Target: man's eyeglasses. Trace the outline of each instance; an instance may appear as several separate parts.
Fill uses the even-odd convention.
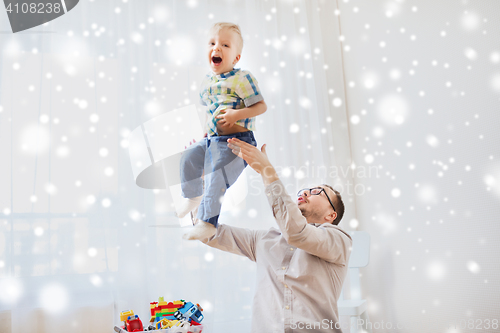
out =
[[[322,191],[323,192],[324,192],[328,200],[335,212],[336,212],[335,208],[332,202],[326,192],[324,188],[320,187],[315,187],[313,188],[307,189],[303,189],[298,192],[297,195],[299,197],[303,195],[305,191],[307,191],[311,194],[309,195],[320,195]]]

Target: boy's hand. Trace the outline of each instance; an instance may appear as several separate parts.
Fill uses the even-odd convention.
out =
[[[227,109],[223,110],[220,110],[221,114],[214,118],[219,119],[218,123],[222,126],[226,126],[231,127],[240,119],[238,119],[237,110],[231,109]]]

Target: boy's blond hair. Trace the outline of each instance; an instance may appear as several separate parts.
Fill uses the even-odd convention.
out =
[[[219,32],[219,31],[224,29],[228,29],[236,33],[238,37],[239,41],[239,52],[241,53],[243,46],[243,40],[241,32],[239,25],[233,23],[227,22],[217,22],[210,28],[210,32],[211,34]]]

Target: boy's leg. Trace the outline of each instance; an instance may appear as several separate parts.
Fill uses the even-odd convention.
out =
[[[256,146],[256,142],[253,136],[247,133],[246,135],[228,136],[211,138],[207,144],[207,149],[205,157],[205,189],[203,198],[198,209],[198,213],[197,218],[198,222],[193,230],[183,236],[184,238],[192,240],[209,238],[214,234],[217,226],[223,197],[226,191],[236,180],[246,166],[246,162],[242,159],[233,154],[231,149],[227,145],[227,139],[230,137],[237,137],[241,140]]]
[[[241,174],[247,165],[246,161],[241,158],[237,157],[237,158],[229,163],[225,166],[223,168],[225,174],[229,185],[231,187]],[[243,132],[245,133],[240,133],[233,135],[238,139],[257,147],[257,143],[254,137],[252,132]],[[228,148],[229,152],[235,156],[236,156],[232,151],[232,150]],[[227,141],[225,143],[227,146]]]
[[[215,234],[219,214],[221,205],[220,200],[225,191],[226,187],[221,170],[216,170],[210,173],[205,172],[204,181],[205,179],[205,191],[199,206],[196,220],[195,228],[191,230],[183,236],[184,239],[191,240],[201,240],[209,238]]]
[[[181,218],[183,217],[192,210],[197,207],[202,198],[203,191],[202,178],[207,142],[205,137],[204,139],[192,145],[182,153],[180,165],[182,197],[187,199],[182,200],[180,206],[177,211],[177,216]]]
[[[203,239],[211,237],[216,232],[215,225],[205,222],[207,220],[212,216],[212,206],[213,198],[217,195],[214,192],[216,187],[220,189],[220,184],[214,183],[214,179],[217,183],[221,179],[215,174],[220,174],[220,170],[215,170],[212,158],[219,153],[216,150],[217,145],[214,137],[207,138],[207,143],[204,162],[204,168],[205,172],[204,179],[204,193],[198,209],[195,228],[183,235],[183,239],[192,240]]]
[[[206,141],[206,137],[204,139],[195,143],[185,150],[182,154],[180,162],[180,176],[181,180],[182,196],[186,198],[191,198],[199,196],[203,194],[202,181],[201,177],[203,173],[205,154],[207,144]]]
[[[203,199],[199,209],[197,218],[208,223],[213,224],[216,228],[222,204],[223,197],[226,191],[237,179],[246,166],[246,162],[242,159],[236,156],[227,145],[227,139],[231,137],[235,137],[252,145],[257,146],[252,132],[247,132],[226,136],[217,137],[210,143],[206,153],[205,176],[205,190]]]

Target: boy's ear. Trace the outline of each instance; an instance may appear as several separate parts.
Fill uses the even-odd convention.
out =
[[[234,65],[240,60],[241,56],[242,55],[238,54],[233,62],[233,66]]]

